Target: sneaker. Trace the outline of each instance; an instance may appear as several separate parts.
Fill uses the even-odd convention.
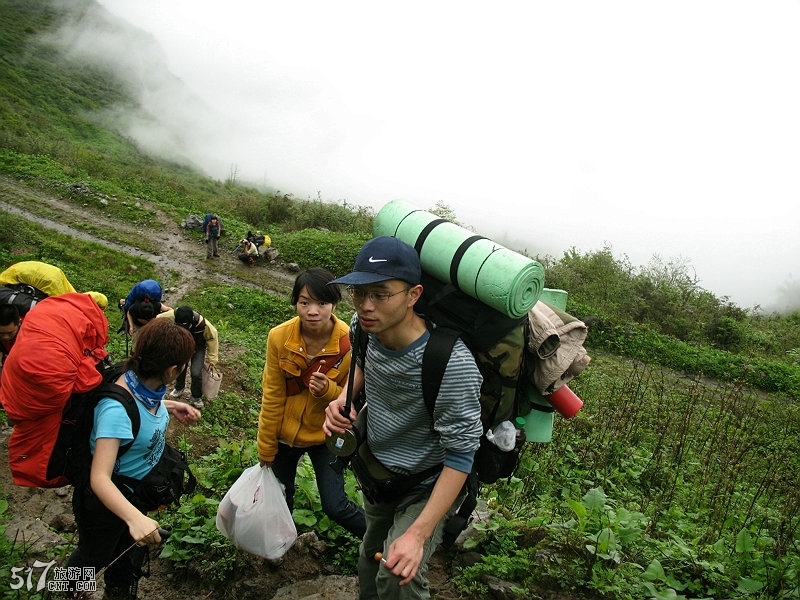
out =
[[[170,396],[175,398],[179,397],[183,395],[184,390],[173,389],[169,394]]]
[[[190,400],[192,405],[197,408],[203,408],[204,404],[204,403],[201,397],[194,397],[192,396]]]

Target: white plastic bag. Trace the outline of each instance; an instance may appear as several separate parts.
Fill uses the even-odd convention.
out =
[[[488,440],[495,444],[500,450],[507,451],[513,450],[515,446],[517,429],[511,421],[503,421],[496,426],[494,430],[488,429],[485,435],[487,440]]]
[[[245,470],[225,495],[218,507],[216,518],[216,528],[237,547],[258,556],[274,560],[283,556],[293,544],[297,536],[297,531],[286,502],[282,486],[271,469],[257,464]]]
[[[204,365],[201,378],[202,392],[206,399],[213,399],[217,397],[220,389],[223,373],[214,366],[208,363]]]

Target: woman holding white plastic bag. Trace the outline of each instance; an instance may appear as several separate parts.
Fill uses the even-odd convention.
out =
[[[336,457],[326,448],[323,426],[327,404],[339,396],[347,380],[350,364],[349,325],[332,314],[342,295],[339,287],[328,285],[335,277],[323,268],[311,268],[296,277],[291,297],[297,316],[271,329],[268,338],[262,386],[263,392],[257,439],[260,465],[272,467],[278,480],[285,486],[286,503],[291,513],[294,503],[295,481],[298,461],[307,453],[313,465],[323,510],[326,515],[360,540],[367,528],[363,509],[348,498],[345,492],[343,474],[334,470],[330,465]]]

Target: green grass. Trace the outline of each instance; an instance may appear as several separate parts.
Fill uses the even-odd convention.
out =
[[[114,298],[124,298],[132,286],[140,280],[157,276],[153,264],[149,261],[103,247],[95,243],[83,242],[72,237],[49,230],[37,224],[7,213],[0,211],[0,264],[5,265],[31,260],[44,262],[61,268],[75,289],[81,292],[93,290],[101,292],[109,298],[109,308],[106,312],[108,318],[114,322],[116,328]]]

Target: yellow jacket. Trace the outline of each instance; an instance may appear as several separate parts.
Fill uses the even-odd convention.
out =
[[[291,446],[306,447],[324,443],[325,435],[322,429],[327,405],[340,394],[347,380],[351,356],[347,354],[326,372],[330,382],[323,396],[314,396],[306,386],[297,393],[287,397],[287,381],[299,376],[308,368],[310,362],[304,351],[298,316],[271,329],[267,342],[266,359],[262,383],[262,399],[257,440],[260,461],[272,462],[277,454],[279,440]],[[333,314],[334,330],[324,349],[314,358],[335,357],[340,353],[340,338],[348,334],[349,326]]]

